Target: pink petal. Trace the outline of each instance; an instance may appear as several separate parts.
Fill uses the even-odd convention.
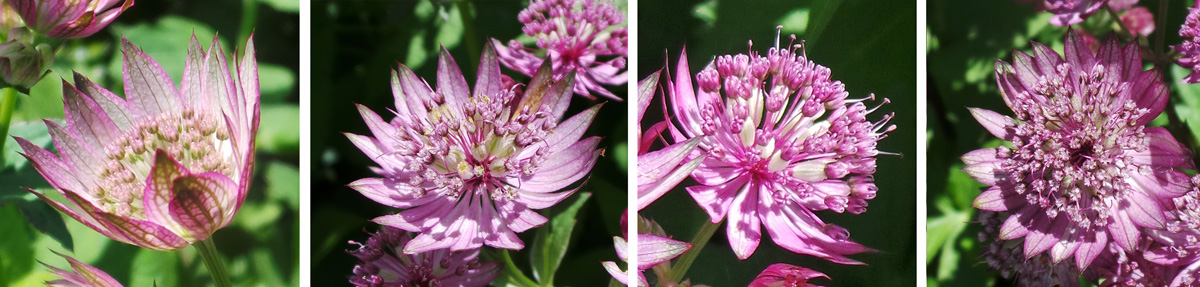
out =
[[[1083,236],[1079,237],[1083,240],[1080,244],[1075,254],[1076,263],[1078,268],[1082,270],[1086,269],[1095,258],[1102,252],[1107,249],[1108,240],[1106,232],[1101,231],[1099,232],[1095,232],[1093,236]]]
[[[638,255],[638,271],[649,269],[656,265],[666,262],[679,256],[691,248],[691,244],[664,237],[648,234],[644,234],[638,233],[639,244],[637,249]]]
[[[162,150],[155,150],[155,158],[149,174],[146,176],[142,205],[147,220],[158,223],[165,226],[178,234],[185,234],[187,230],[183,229],[170,213],[170,204],[176,197],[173,186],[176,178],[190,174],[187,169],[172,158]]]
[[[1134,250],[1139,242],[1140,236],[1140,232],[1128,214],[1123,210],[1118,209],[1110,211],[1108,230],[1113,237],[1114,242],[1124,250]]]
[[[990,110],[975,108],[968,108],[974,118],[987,130],[993,135],[1000,139],[1011,140],[1011,135],[1008,129],[1013,127],[1014,123],[1013,119]]]
[[[477,77],[474,89],[473,97],[478,98],[484,96],[490,96],[497,95],[502,91],[501,79],[501,75],[496,53],[491,41],[485,45],[480,58],[480,64],[478,68]]]
[[[105,112],[90,98],[83,96],[81,92],[64,80],[62,83],[64,92],[63,97],[65,118],[69,130],[80,137],[98,150],[103,150],[104,146],[114,141],[121,135],[120,131]]]
[[[232,220],[237,208],[234,204],[237,184],[223,174],[216,172],[201,173],[180,177],[175,179],[172,187],[174,195],[169,207],[170,213],[175,220],[190,231],[195,240],[204,240],[218,229],[228,225]]]
[[[974,201],[972,206],[983,210],[998,212],[1002,212],[1016,209],[1026,204],[1023,196],[1018,194],[1004,191],[999,187],[992,186],[979,195]]]
[[[1033,221],[1034,225],[1029,228],[1030,232],[1025,236],[1024,247],[1024,254],[1026,259],[1031,258],[1051,248],[1057,242],[1062,240],[1061,235],[1062,230],[1068,222],[1064,215],[1057,218],[1040,218]]]
[[[132,127],[132,123],[140,117],[140,111],[130,110],[125,100],[86,78],[81,74],[75,72],[74,77],[75,87],[90,99],[94,100],[99,107],[107,114],[115,125],[119,128],[123,129]]]
[[[727,237],[734,252],[740,261],[748,258],[753,254],[759,243],[761,236],[761,225],[757,209],[759,205],[759,193],[763,193],[769,196],[770,192],[762,189],[760,185],[753,184],[744,185],[744,189],[737,195],[732,204],[732,208],[728,215],[727,230]]]
[[[1128,216],[1133,223],[1140,227],[1147,227],[1157,229],[1164,229],[1166,226],[1166,215],[1155,199],[1140,191],[1133,189],[1124,193],[1124,197],[1118,204],[1117,208],[1123,210]]]
[[[437,193],[425,193],[423,189],[418,188],[394,178],[363,178],[349,184],[349,187],[359,192],[369,199],[388,206],[399,208],[409,208],[426,204],[438,198]]]
[[[457,114],[462,115],[470,94],[469,87],[462,73],[454,59],[444,47],[441,47],[438,59],[437,80],[437,92],[443,98],[446,105],[450,107]]]
[[[725,216],[736,194],[748,181],[748,177],[740,177],[722,184],[713,186],[704,185],[690,186],[686,188],[687,191],[700,206],[709,216],[712,223],[720,222]]]
[[[1000,228],[999,237],[1000,240],[1010,240],[1026,236],[1030,233],[1030,225],[1032,225],[1033,218],[1039,210],[1036,206],[1029,205],[1025,207],[1009,216]]]
[[[122,38],[123,68],[123,76],[126,99],[131,104],[133,109],[142,111],[147,115],[157,115],[169,111],[178,110],[181,106],[181,97],[170,78],[158,63],[127,40]]]
[[[206,61],[205,60],[206,53],[194,33],[189,42],[188,50],[185,62],[185,67],[181,81],[180,86],[181,93],[187,106],[200,109],[218,108],[215,97],[206,97],[203,93],[204,77]]]

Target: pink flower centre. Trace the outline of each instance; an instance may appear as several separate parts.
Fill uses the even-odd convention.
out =
[[[234,180],[238,178],[230,159],[233,155],[232,148],[227,127],[217,121],[215,116],[206,112],[197,112],[189,109],[181,112],[169,112],[153,117],[145,118],[124,130],[124,134],[104,148],[105,157],[102,164],[96,167],[99,180],[96,184],[97,189],[88,193],[101,209],[122,216],[144,217],[142,210],[142,195],[146,185],[146,180],[154,165],[156,150],[162,150],[173,159],[193,173],[212,171],[219,172]]]

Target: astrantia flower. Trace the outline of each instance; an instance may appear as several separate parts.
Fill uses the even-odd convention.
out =
[[[7,4],[13,8],[24,20],[29,27],[41,34],[53,38],[80,38],[89,36],[99,31],[112,22],[124,11],[134,5],[134,0],[125,0],[117,6],[119,0],[7,0]]]
[[[490,46],[482,53],[478,77],[473,92],[449,52],[443,49],[440,55],[436,91],[431,89],[409,69],[402,65],[392,81],[396,117],[388,122],[361,104],[358,108],[374,137],[347,134],[349,139],[380,166],[374,170],[382,177],[361,179],[349,185],[375,202],[405,210],[399,213],[375,218],[374,222],[421,234],[405,245],[404,252],[410,254],[438,249],[467,250],[485,245],[508,249],[521,249],[525,245],[515,234],[546,223],[547,219],[532,210],[553,206],[579,188],[561,191],[586,176],[602,152],[597,149],[600,137],[581,138],[600,107],[596,105],[560,123],[570,99],[574,76],[568,75],[561,81],[552,81],[548,64],[539,70],[521,96],[501,86],[501,77],[495,55]]]
[[[1176,62],[1181,66],[1193,70],[1191,74],[1184,79],[1187,83],[1200,83],[1200,75],[1196,72],[1200,71],[1200,40],[1200,7],[1194,7],[1189,9],[1189,13],[1180,29],[1179,34],[1183,39],[1183,43],[1172,47],[1182,55]]]
[[[874,198],[877,189],[873,182],[877,141],[895,127],[886,124],[891,114],[876,122],[867,121],[866,116],[876,110],[865,107],[862,99],[848,100],[843,84],[830,78],[831,70],[808,60],[791,49],[774,47],[764,56],[756,53],[720,56],[697,75],[698,90],[693,88],[685,52],[680,58],[675,81],[669,84],[668,95],[673,113],[680,125],[672,131],[677,142],[690,138],[702,137],[694,155],[705,158],[691,175],[701,185],[688,187],[688,191],[715,224],[728,216],[727,237],[738,259],[747,259],[758,246],[763,224],[776,244],[794,252],[816,256],[844,264],[861,264],[843,255],[863,252],[869,249],[848,240],[848,231],[835,225],[825,223],[813,212],[825,210],[858,214],[865,211],[867,200]]]
[[[66,259],[73,270],[70,271],[47,265],[43,263],[46,268],[50,269],[50,273],[60,277],[60,279],[45,282],[47,286],[52,287],[121,287],[122,285],[104,271],[79,261],[71,257],[56,252],[54,253]]]
[[[365,244],[350,242],[359,245],[359,249],[347,251],[358,259],[359,263],[354,268],[349,282],[355,286],[365,287],[400,286],[448,286],[471,287],[486,286],[499,275],[500,265],[496,262],[480,262],[478,258],[480,253],[479,249],[453,251],[442,249],[413,254],[404,254],[400,249],[413,239],[408,233],[398,229],[385,226],[369,238]]]
[[[1034,56],[1015,51],[1013,64],[996,60],[996,77],[1005,103],[1014,111],[1015,118],[972,107],[971,112],[987,131],[1012,145],[975,150],[964,155],[965,171],[977,180],[991,186],[975,200],[974,206],[983,210],[1011,213],[999,232],[999,240],[1024,239],[1024,255],[1029,258],[1048,250],[1053,262],[1058,263],[1074,255],[1077,266],[1082,270],[1112,241],[1127,251],[1139,244],[1142,228],[1163,229],[1167,223],[1162,203],[1182,195],[1192,187],[1186,175],[1178,169],[1194,169],[1189,152],[1164,129],[1144,126],[1160,114],[1166,105],[1168,91],[1157,70],[1144,71],[1137,42],[1122,46],[1111,36],[1094,55],[1072,29],[1065,40],[1065,60],[1047,46],[1034,42]]]
[[[983,230],[979,234],[979,242],[988,244],[979,258],[992,270],[1000,272],[1003,277],[1013,280],[1017,286],[1027,287],[1042,286],[1050,286],[1073,287],[1079,286],[1079,271],[1068,262],[1053,262],[1048,254],[1039,254],[1032,257],[1026,257],[1017,242],[1011,241],[998,240],[997,236],[1007,215],[1003,213],[981,211],[977,218]]]
[[[1119,19],[1132,34],[1144,37],[1149,35],[1155,30],[1154,16],[1146,7],[1134,7],[1120,16]]]
[[[807,281],[817,278],[821,278],[830,279],[827,275],[813,270],[784,263],[774,263],[760,273],[747,287],[821,287],[810,283]]]
[[[48,44],[33,45],[33,37],[26,28],[13,28],[7,33],[8,41],[0,43],[0,82],[0,87],[12,87],[28,95],[30,88],[44,77],[49,71],[54,59],[54,51]]]
[[[232,75],[216,37],[206,53],[193,35],[180,90],[155,61],[128,41],[123,41],[124,99],[76,73],[74,86],[63,81],[65,126],[46,120],[58,156],[22,138],[15,138],[38,172],[68,200],[64,204],[37,192],[33,192],[53,206],[91,228],[115,240],[155,250],[176,250],[207,238],[215,231],[229,224],[244,200],[251,181],[254,159],[254,140],[259,118],[259,87],[253,40],[247,41],[245,53]]]
[[[662,227],[655,222],[639,216],[638,231],[638,244],[637,248],[638,256],[638,264],[636,268],[638,275],[637,286],[649,286],[643,272],[652,268],[656,269],[667,268],[667,265],[661,265],[679,256],[691,248],[691,244],[675,240],[668,237]],[[630,285],[626,276],[628,271],[621,271],[618,265],[612,261],[606,261],[601,263],[613,277],[623,284]],[[614,243],[617,254],[620,259],[627,262],[629,261],[627,242],[623,237],[614,237]],[[622,216],[622,227],[626,226],[627,222]],[[666,280],[664,277],[658,280]]]
[[[1044,0],[1044,6],[1046,11],[1055,14],[1049,21],[1052,24],[1059,26],[1067,26],[1082,22],[1087,18],[1101,9],[1107,1],[1103,0]]]
[[[612,27],[624,22],[624,16],[612,3],[593,0],[535,0],[517,16],[524,25],[525,34],[536,38],[538,49],[527,48],[515,40],[510,41],[508,46],[495,39],[491,39],[504,66],[533,77],[545,58],[551,59],[556,80],[570,72],[576,72],[574,93],[590,98],[593,92],[615,100],[621,100],[601,85],[621,85],[626,83],[625,60],[627,56],[627,31],[625,27]],[[540,57],[530,51],[541,51],[546,56]]]
[[[1200,187],[1194,187],[1184,195],[1173,199],[1169,205],[1167,213],[1168,220],[1166,230],[1147,230],[1146,237],[1151,241],[1147,247],[1142,257],[1155,264],[1167,266],[1163,269],[1175,269],[1179,270],[1171,280],[1171,286],[1200,286]],[[1200,175],[1191,178],[1193,186],[1200,185]]]

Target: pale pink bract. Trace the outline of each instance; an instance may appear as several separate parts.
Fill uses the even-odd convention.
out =
[[[20,15],[24,21],[31,29],[51,38],[80,38],[89,36],[99,31],[111,23],[122,13],[134,5],[134,0],[125,0],[118,5],[118,0],[6,0],[8,5]]]

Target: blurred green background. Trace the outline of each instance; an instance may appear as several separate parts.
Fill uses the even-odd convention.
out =
[[[822,219],[849,229],[852,239],[878,251],[850,256],[869,265],[863,266],[842,266],[819,258],[795,254],[778,247],[765,234],[756,252],[745,261],[738,262],[726,240],[724,226],[720,227],[685,277],[693,283],[714,286],[744,286],[771,263],[782,262],[810,268],[831,276],[831,282],[819,278],[812,283],[831,286],[913,286],[916,281],[916,185],[915,181],[916,63],[916,44],[913,29],[916,25],[916,1],[717,1],[719,0],[639,1],[639,79],[669,64],[672,75],[681,50],[686,46],[692,73],[696,73],[717,55],[748,52],[747,40],[754,40],[754,50],[763,53],[775,43],[775,26],[784,25],[781,43],[786,44],[790,33],[806,41],[807,55],[812,61],[830,68],[834,79],[841,80],[852,98],[864,98],[874,92],[880,101],[867,102],[870,108],[886,97],[893,101],[868,117],[873,120],[892,111],[897,115],[891,122],[899,128],[879,143],[879,150],[903,155],[879,155],[876,177],[879,197],[869,201],[868,211],[860,215],[817,212]],[[682,187],[696,183],[688,180],[640,213],[644,216],[657,221],[677,240],[689,241],[708,218]],[[660,97],[647,113],[649,118],[662,118],[656,114]]]
[[[11,133],[46,147],[50,146],[50,138],[41,119],[48,118],[61,122],[63,116],[60,78],[70,78],[71,71],[77,71],[118,94],[122,95],[120,37],[127,38],[155,59],[178,84],[184,65],[187,44],[193,31],[205,46],[218,33],[227,56],[244,44],[247,36],[254,31],[260,76],[262,109],[255,176],[247,199],[231,225],[216,232],[214,238],[235,286],[298,286],[299,118],[297,75],[299,68],[299,0],[192,1],[166,0],[162,1],[139,1],[107,28],[88,38],[66,42],[57,56],[53,71],[31,90],[31,96],[20,95]],[[0,168],[0,231],[0,286],[42,286],[42,281],[57,279],[36,262],[69,269],[65,260],[53,254],[52,250],[70,255],[104,270],[126,286],[208,286],[211,280],[194,247],[172,252],[152,251],[113,241],[59,213],[21,188],[28,187],[54,193],[42,177],[16,152],[20,149],[10,137],[2,153],[6,161]]]
[[[430,83],[436,82],[437,54],[440,45],[449,50],[470,84],[474,85],[479,55],[488,38],[495,38],[506,44],[510,39],[532,40],[522,34],[517,15],[529,2],[524,0],[467,2],[419,1],[312,1],[312,102],[314,107],[312,115],[312,254],[313,286],[345,286],[356,260],[344,251],[353,248],[347,241],[365,241],[380,226],[368,220],[398,211],[370,200],[345,185],[357,179],[376,176],[368,167],[377,165],[350,143],[342,133],[370,134],[353,104],[362,104],[385,116],[394,102],[390,87],[390,71],[402,63],[414,70],[418,76]],[[579,191],[593,194],[580,210],[565,258],[557,273],[554,284],[564,286],[601,286],[611,278],[599,263],[605,260],[617,260],[611,237],[621,234],[619,219],[626,206],[627,102],[607,101],[586,134],[604,137],[599,146],[606,151],[594,168],[586,186]],[[530,248],[511,254],[527,276],[533,277],[529,267]],[[576,96],[566,114],[572,115],[600,102]],[[502,66],[500,72],[526,84],[529,78]],[[519,235],[527,247],[532,246],[535,229]],[[607,87],[620,97],[625,99],[627,86]],[[560,205],[575,201],[581,195],[573,195]],[[616,3],[623,11],[623,0]]]
[[[1050,13],[1036,11],[1033,5],[1004,0],[992,1],[970,1],[936,0],[928,3],[928,115],[928,129],[925,133],[925,143],[928,148],[928,227],[926,263],[928,267],[926,278],[929,286],[1011,286],[1015,284],[992,271],[978,257],[987,246],[979,242],[978,235],[982,228],[974,220],[978,211],[970,205],[985,186],[959,170],[964,166],[959,157],[973,149],[999,146],[1001,142],[983,129],[972,117],[965,107],[980,107],[1008,115],[1013,115],[1001,98],[994,75],[994,65],[996,58],[1011,63],[1013,50],[1028,52],[1032,50],[1031,41],[1043,43],[1062,53],[1063,41],[1067,28],[1049,24]],[[1173,64],[1160,66],[1170,87],[1170,103],[1165,112],[1150,125],[1167,127],[1177,140],[1195,150],[1200,123],[1200,88],[1180,82],[1190,71]],[[1154,35],[1139,39],[1144,53],[1158,49],[1156,43],[1162,33],[1164,48],[1181,43],[1178,31],[1187,14],[1187,1],[1140,1],[1138,6],[1144,6],[1154,13],[1156,21],[1165,20],[1165,25],[1158,25]],[[1102,11],[1074,28],[1103,40],[1116,27],[1110,16]],[[1159,3],[1168,3],[1165,19],[1159,12]],[[1146,69],[1155,66],[1147,59]],[[1122,44],[1131,39],[1126,36],[1122,36]]]

